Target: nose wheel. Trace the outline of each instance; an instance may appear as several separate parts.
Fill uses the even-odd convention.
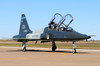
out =
[[[76,47],[75,42],[74,40],[72,44],[73,46],[72,52],[75,53],[76,53]]]
[[[76,53],[76,48],[73,48],[72,51],[74,53]]]

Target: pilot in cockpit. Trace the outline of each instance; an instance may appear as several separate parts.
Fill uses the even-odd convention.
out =
[[[57,23],[52,21],[52,22],[49,23],[49,29],[53,29],[51,30],[56,29],[57,29]]]

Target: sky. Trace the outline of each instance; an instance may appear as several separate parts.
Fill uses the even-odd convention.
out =
[[[21,17],[21,14],[25,14],[29,25],[31,30],[33,31],[36,30],[43,28],[48,26],[48,24],[52,18],[55,13],[59,13],[63,15],[63,16],[67,14],[71,14],[73,16],[74,20],[71,24],[70,26],[75,30],[80,33],[86,34],[89,35],[97,35],[91,38],[93,40],[100,40],[100,0],[0,0],[0,39],[11,39],[15,34],[16,36],[19,32],[19,29]]]

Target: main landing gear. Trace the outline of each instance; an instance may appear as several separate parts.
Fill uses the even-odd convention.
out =
[[[74,40],[72,44],[73,46],[72,52],[75,53],[76,53],[76,47],[75,42]]]
[[[26,49],[26,41],[23,41],[22,44],[22,49],[25,53]]]
[[[56,46],[55,41],[52,41],[52,51],[54,52],[55,51],[57,47]],[[22,44],[22,49],[25,53],[26,49],[26,41],[23,41]],[[72,52],[75,53],[76,53],[76,47],[75,42],[74,40],[72,44],[73,46]]]
[[[52,51],[54,52],[55,51],[57,47],[56,46],[55,41],[52,41]],[[25,53],[26,49],[26,41],[23,41],[22,44],[22,49]]]
[[[56,46],[55,41],[52,41],[52,51],[54,52],[55,51],[57,47]]]

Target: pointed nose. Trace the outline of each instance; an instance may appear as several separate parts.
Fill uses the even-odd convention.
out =
[[[90,36],[88,36],[88,39],[92,37]]]
[[[92,37],[90,36],[89,36],[85,34],[83,35],[85,39],[88,39]]]

